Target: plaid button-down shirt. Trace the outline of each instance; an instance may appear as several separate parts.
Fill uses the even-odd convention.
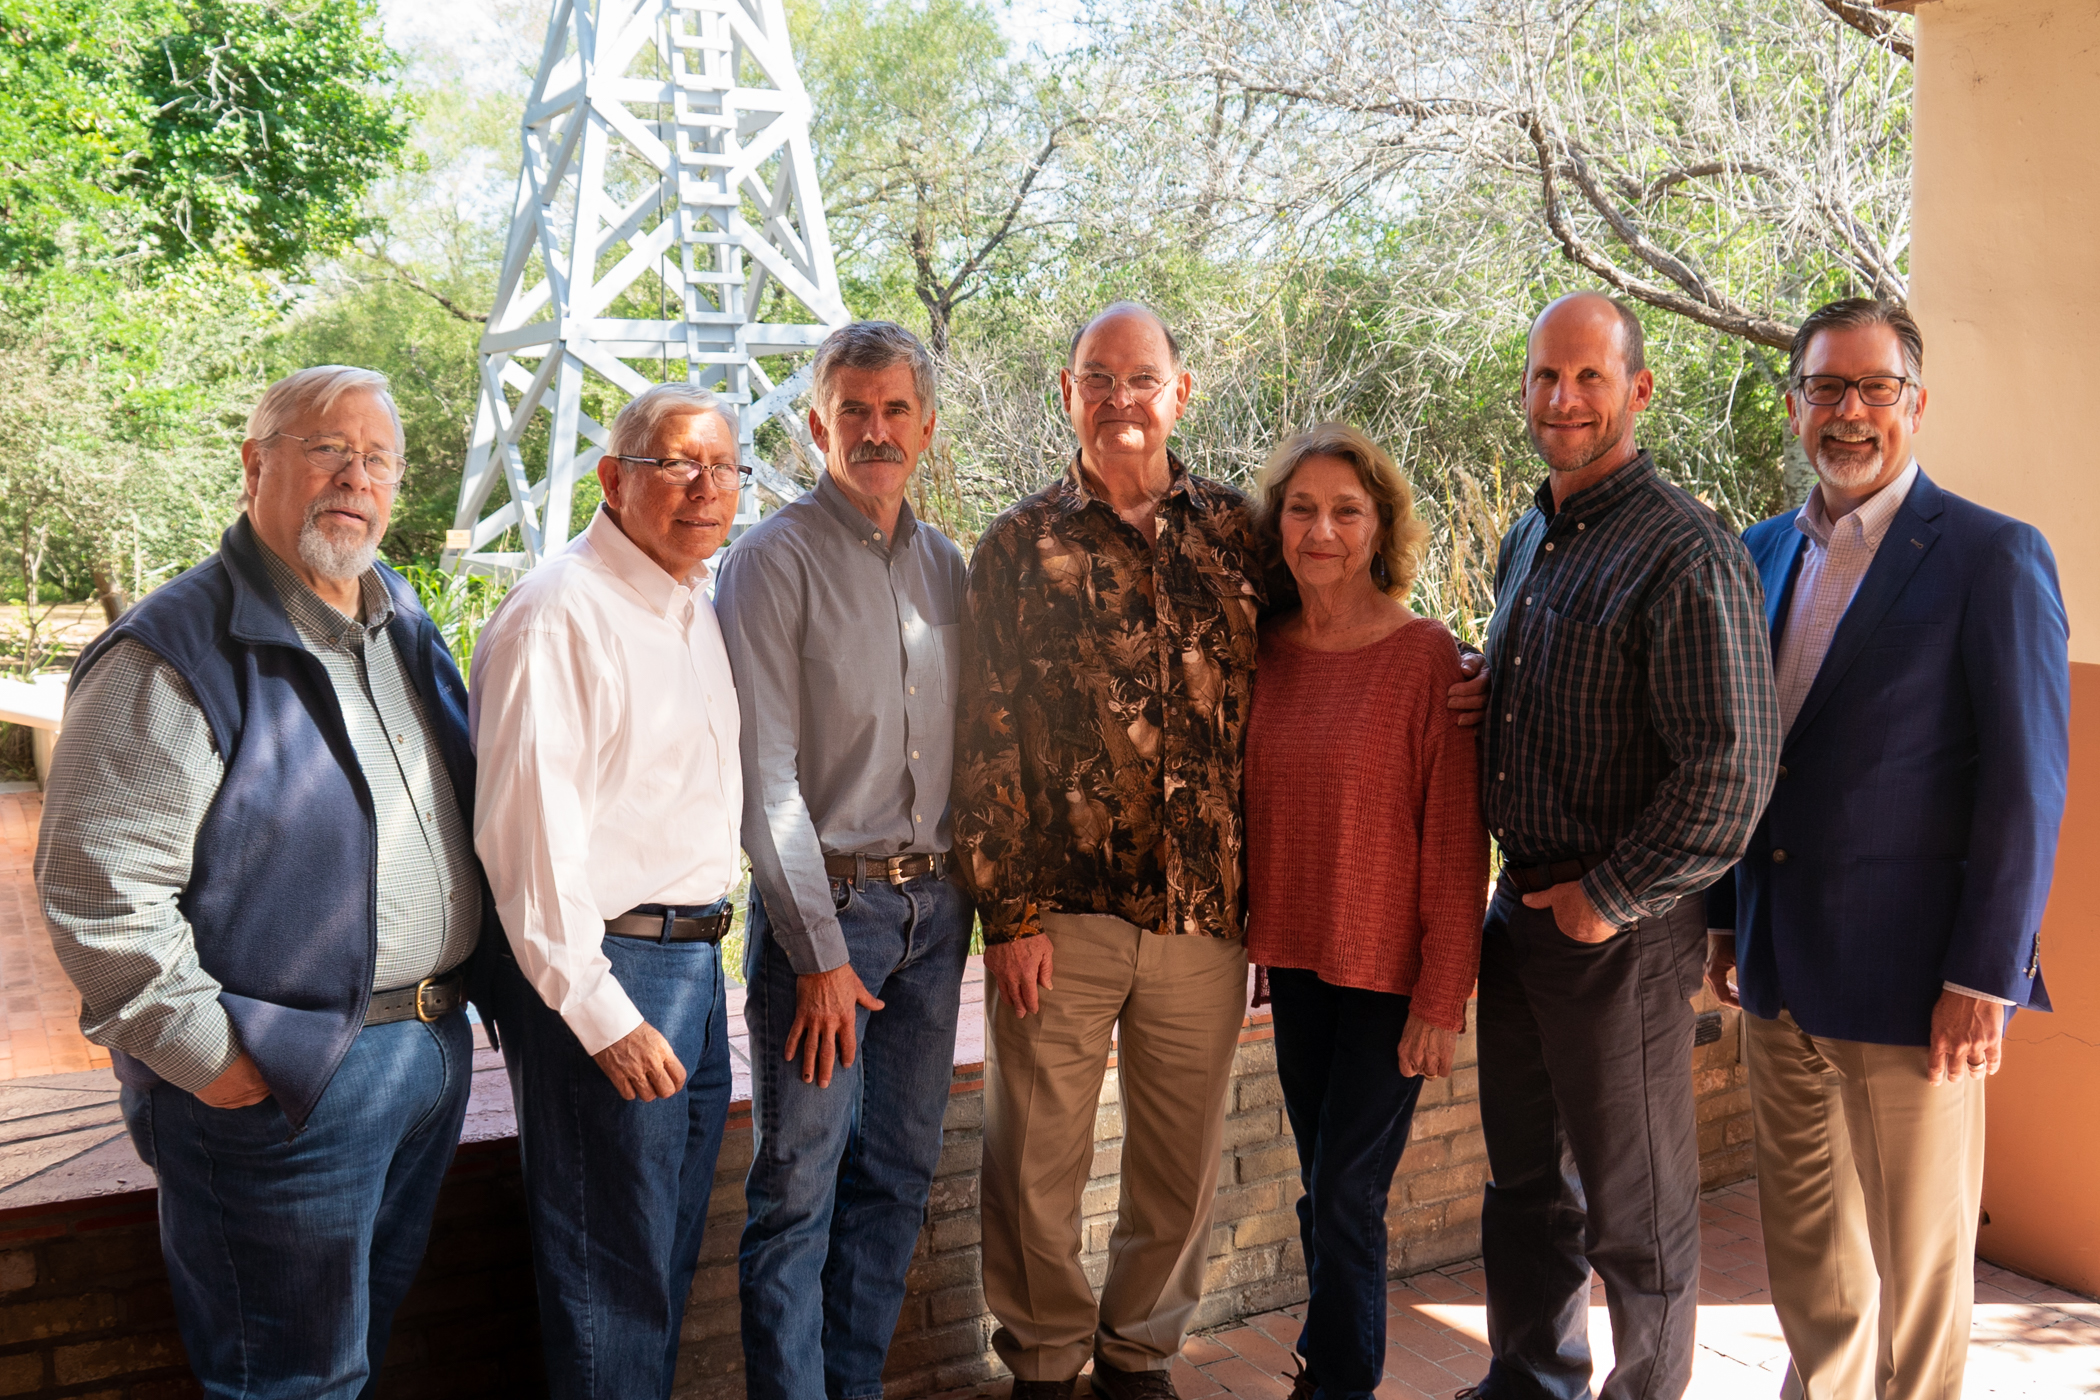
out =
[[[1600,915],[1621,925],[1658,912],[1715,881],[1741,857],[1774,782],[1781,737],[1760,581],[1746,549],[1709,508],[1659,478],[1646,454],[1554,508],[1549,481],[1501,545],[1487,652],[1492,672],[1491,706],[1481,751],[1483,812],[1508,861],[1527,866],[1598,852],[1609,854],[1582,882]]]
[[[1239,938],[1243,930],[1245,859],[1240,797],[1243,741],[1258,645],[1257,620],[1262,598],[1260,555],[1246,499],[1232,488],[1190,475],[1176,460],[1173,485],[1156,509],[1157,539],[1152,544],[1085,487],[1076,462],[1063,479],[1019,503],[995,522],[977,547],[967,578],[970,637],[958,721],[954,830],[961,869],[975,896],[988,944],[1039,933],[1041,913],[1110,914],[1153,932]]]

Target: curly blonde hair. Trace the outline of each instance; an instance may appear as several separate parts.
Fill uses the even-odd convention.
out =
[[[1370,565],[1373,580],[1387,595],[1404,600],[1409,594],[1426,548],[1430,530],[1414,513],[1411,487],[1392,457],[1360,429],[1345,423],[1328,421],[1284,440],[1269,456],[1256,482],[1255,515],[1273,585],[1290,579],[1282,557],[1279,517],[1288,485],[1298,468],[1313,456],[1330,456],[1352,464],[1363,487],[1377,505],[1382,533]]]

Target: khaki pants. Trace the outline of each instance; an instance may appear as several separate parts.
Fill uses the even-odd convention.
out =
[[[1744,1016],[1754,1120],[1762,1228],[1772,1294],[1792,1359],[1781,1394],[1789,1400],[1960,1400],[1973,1307],[1974,1250],[1984,1161],[1984,1091],[1980,1080],[1933,1086],[1927,1078],[1928,1052],[1920,1047],[1878,1045],[1810,1036],[1784,1010],[1776,1021]]]
[[[1161,1370],[1177,1352],[1200,1299],[1221,1151],[1225,1099],[1247,997],[1246,958],[1240,940],[1152,934],[1113,916],[1048,914],[1042,926],[1053,947],[1052,989],[1041,992],[1041,1014],[1018,1018],[991,985],[987,987],[986,1111],[982,1176],[983,1282],[988,1305],[1002,1324],[992,1340],[1001,1358],[1019,1379],[1060,1381],[1075,1376],[1094,1352],[1123,1370]],[[1082,1201],[1094,1155],[1094,1128],[1112,1035],[1116,1043],[1124,1126],[1119,1209],[1099,1304],[1080,1261]]]

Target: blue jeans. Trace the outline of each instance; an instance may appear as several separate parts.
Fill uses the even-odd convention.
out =
[[[858,1014],[855,1064],[835,1068],[828,1089],[804,1081],[783,1053],[796,1002],[796,974],[771,936],[762,896],[751,895],[746,1014],[753,1063],[754,1157],[745,1189],[749,1212],[739,1255],[746,1393],[753,1400],[880,1400],[882,1372],[941,1147],[952,1073],[960,988],[972,926],[973,906],[955,886],[926,876],[898,887],[872,880],[857,889],[841,881],[833,889],[851,896],[838,914],[852,967],[886,1009]]]
[[[506,948],[493,956],[497,1017],[517,1114],[549,1393],[554,1400],[663,1400],[671,1390],[681,1322],[695,1272],[732,1085],[719,947],[606,936],[603,946],[614,976],[646,1021],[667,1039],[688,1075],[683,1093],[651,1102],[623,1100],[559,1015],[546,1006]]]
[[[1361,1400],[1372,1395],[1383,1378],[1386,1347],[1388,1237],[1385,1215],[1390,1186],[1408,1137],[1423,1079],[1398,1073],[1397,1050],[1408,1017],[1409,997],[1332,985],[1307,970],[1276,968],[1269,970],[1278,1074],[1298,1152],[1305,1193],[1296,1204],[1310,1288],[1306,1321],[1296,1347],[1316,1383],[1315,1400]]]
[[[216,1109],[168,1083],[122,1089],[122,1108],[137,1152],[159,1177],[159,1224],[178,1326],[195,1373],[208,1396],[262,1400],[372,1395],[395,1312],[422,1259],[439,1189],[459,1140],[471,1082],[472,1035],[466,1016],[455,1012],[433,1023],[410,1021],[365,1029],[357,1036],[304,1127],[296,1136],[273,1097],[243,1109]]]

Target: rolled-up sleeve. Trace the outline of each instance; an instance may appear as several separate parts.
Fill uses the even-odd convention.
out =
[[[604,919],[591,893],[589,844],[598,806],[598,754],[607,739],[594,728],[593,716],[624,716],[628,709],[617,695],[592,695],[616,684],[617,668],[607,664],[564,618],[545,626],[504,626],[501,612],[475,648],[472,691],[477,762],[475,840],[511,948],[526,979],[575,1034],[586,1053],[595,1055],[638,1028],[644,1019],[613,973],[603,949]],[[635,833],[635,839],[680,839],[680,833]]]
[[[741,750],[745,796],[743,840],[755,883],[764,900],[769,936],[780,946],[797,975],[827,972],[850,961],[832,901],[821,840],[801,783],[799,741],[803,723],[801,649],[807,626],[805,591],[788,566],[762,551],[732,551],[717,586],[716,607],[735,678],[741,713]]]
[[[177,902],[190,880],[196,835],[224,777],[207,720],[175,670],[137,641],[113,644],[70,695],[45,794],[35,867],[40,902],[59,962],[82,996],[81,1029],[89,1040],[129,1054],[176,1087],[193,1092],[217,1080],[241,1053],[233,1028],[219,1000],[221,985],[199,964],[192,929]]]

